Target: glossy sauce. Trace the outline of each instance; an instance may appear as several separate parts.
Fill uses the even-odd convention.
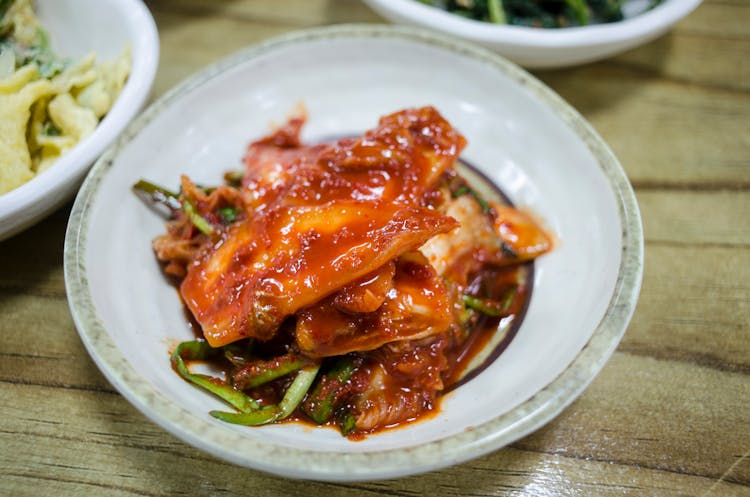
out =
[[[506,312],[502,317],[482,317],[462,341],[451,344],[444,340],[439,340],[422,348],[413,361],[413,374],[403,374],[404,358],[396,354],[396,358],[379,356],[372,357],[361,366],[357,375],[348,382],[354,391],[365,387],[357,384],[366,382],[371,375],[373,368],[383,367],[388,373],[386,380],[388,389],[401,395],[401,399],[391,398],[390,403],[415,413],[404,420],[371,429],[359,430],[347,435],[351,441],[362,441],[369,435],[427,420],[439,414],[441,401],[444,395],[466,383],[486,369],[510,344],[520,326],[529,303],[533,285],[533,260],[520,265],[486,269],[484,277],[492,279],[499,290],[516,285],[517,290]],[[290,380],[284,379],[267,386],[262,402],[274,403],[280,399]],[[298,409],[286,422],[296,422],[311,426],[319,426]],[[507,200],[500,190],[487,181],[482,187],[484,193],[491,191],[491,198]],[[442,382],[442,389],[434,395],[424,395],[424,384]],[[464,163],[462,169],[471,169],[475,178],[485,179],[473,167]],[[338,430],[336,421],[332,420],[322,425]],[[376,281],[377,277],[373,275],[367,282]],[[476,360],[480,354],[483,358],[478,364]],[[493,350],[485,350],[493,342]]]
[[[551,242],[530,217],[507,206],[507,198],[473,167],[455,162],[466,141],[432,108],[406,110],[382,118],[378,126],[358,138],[347,138],[326,144],[309,146],[300,144],[299,133],[303,120],[293,120],[274,134],[249,145],[245,159],[247,168],[241,189],[203,194],[183,177],[183,192],[193,192],[191,199],[198,211],[216,227],[216,207],[227,203],[240,210],[237,221],[218,228],[186,266],[179,289],[197,329],[213,347],[238,347],[246,352],[236,355],[228,348],[215,365],[225,370],[232,383],[264,404],[278,403],[296,375],[288,374],[258,387],[245,389],[253,374],[288,360],[322,365],[317,382],[338,381],[336,418],[356,416],[354,438],[431,416],[438,411],[441,396],[481,373],[504,350],[517,331],[531,295],[534,257],[550,249]],[[349,357],[358,365],[346,380],[330,380],[335,358]],[[309,417],[299,408],[292,418],[304,423]]]
[[[228,227],[213,244],[208,244],[189,266],[181,287],[182,296],[200,324],[209,343],[216,347],[247,337],[268,340],[286,317],[373,271],[407,251],[415,249],[438,233],[445,233],[456,227],[456,221],[423,204],[422,196],[454,162],[466,141],[432,107],[399,112],[382,118],[378,126],[356,139],[343,139],[324,146],[299,146],[298,124],[293,123],[270,137],[250,145],[247,155],[246,218]]]

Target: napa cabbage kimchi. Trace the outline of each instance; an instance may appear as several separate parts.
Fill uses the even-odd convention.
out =
[[[551,239],[531,216],[504,203],[496,196],[486,196],[456,168],[467,140],[432,107],[403,110],[381,118],[377,126],[360,136],[307,145],[299,138],[306,118],[298,115],[269,135],[248,145],[241,170],[226,172],[223,185],[204,187],[183,176],[177,193],[142,180],[133,189],[170,216],[165,233],[153,240],[153,249],[165,273],[177,286],[199,336],[176,347],[171,355],[172,368],[183,378],[221,398],[231,409],[211,411],[211,416],[230,423],[256,426],[289,419],[337,427],[350,439],[417,419],[436,408],[441,395],[456,382],[478,342],[475,335],[495,328],[500,319],[517,317],[529,296],[529,284],[518,270],[552,248]],[[216,376],[194,373],[189,367],[192,361],[208,361],[222,372]]]

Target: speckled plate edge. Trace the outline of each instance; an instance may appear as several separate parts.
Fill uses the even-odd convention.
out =
[[[249,47],[202,70],[168,92],[131,123],[115,144],[104,153],[89,173],[75,201],[67,229],[64,251],[64,272],[69,305],[83,343],[102,372],[118,391],[150,419],[188,443],[234,463],[287,477],[339,481],[384,479],[431,471],[483,455],[515,441],[544,425],[558,414],[585,389],[615,350],[632,316],[640,289],[643,266],[643,244],[642,225],[634,193],[617,159],[601,138],[573,108],[542,83],[522,69],[490,51],[420,29],[378,25],[339,25],[292,33]],[[334,453],[295,449],[251,439],[239,439],[234,432],[221,428],[162,397],[145,382],[118,349],[101,322],[94,305],[85,267],[87,234],[90,218],[90,208],[99,186],[121,149],[165,108],[188,92],[238,64],[287,46],[320,40],[352,37],[400,39],[439,48],[487,64],[513,80],[550,108],[583,141],[597,161],[617,200],[622,229],[622,258],[615,287],[606,312],[587,343],[563,372],[540,391],[513,409],[471,429],[443,439],[400,449],[352,453]]]

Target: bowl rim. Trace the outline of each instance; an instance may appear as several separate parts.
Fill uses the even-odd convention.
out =
[[[553,29],[511,25],[500,25],[461,17],[438,8],[423,4],[415,0],[364,0],[368,5],[387,10],[411,21],[438,31],[442,31],[477,42],[501,44],[512,46],[534,47],[552,49],[564,49],[615,44],[643,37],[666,30],[669,26],[690,13],[700,4],[702,0],[668,0],[652,9],[632,17],[617,22]]]
[[[27,212],[44,197],[50,197],[50,205],[58,205],[71,196],[72,192],[61,195],[57,188],[67,189],[79,181],[101,153],[111,144],[145,104],[149,96],[158,67],[159,55],[159,38],[156,24],[149,10],[141,0],[111,0],[113,4],[119,4],[118,12],[122,17],[122,21],[128,25],[132,54],[131,70],[125,85],[111,109],[104,117],[93,132],[75,145],[72,149],[58,159],[52,166],[36,175],[27,182],[0,196],[0,221],[16,217],[21,218],[18,223],[12,222],[6,232],[0,231],[0,240],[17,232],[29,225],[21,213]]]
[[[593,379],[616,348],[633,313],[640,289],[643,266],[643,238],[641,221],[634,193],[621,166],[610,149],[587,122],[569,104],[538,80],[516,65],[488,50],[424,30],[394,26],[357,24],[314,28],[280,36],[246,48],[201,70],[162,96],[134,121],[97,162],[88,175],[75,201],[66,233],[64,252],[64,274],[70,309],[84,345],[103,373],[119,392],[151,420],[190,444],[236,464],[287,477],[334,481],[374,480],[427,472],[478,457],[513,442],[545,424],[576,398]],[[622,227],[622,253],[617,281],[606,311],[591,337],[564,371],[542,389],[513,409],[469,430],[438,440],[398,449],[345,453],[296,449],[247,438],[238,439],[236,433],[212,423],[161,397],[145,383],[116,346],[97,315],[86,274],[86,247],[92,205],[100,184],[114,163],[118,154],[161,110],[191,91],[237,65],[286,47],[312,41],[330,41],[343,38],[375,39],[388,38],[434,47],[477,60],[494,68],[524,87],[543,103],[555,110],[561,119],[585,144],[596,160],[609,183],[618,202],[618,212]]]

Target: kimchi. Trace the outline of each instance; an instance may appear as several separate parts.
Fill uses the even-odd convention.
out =
[[[297,115],[270,135],[251,143],[245,152],[243,169],[225,174],[225,184],[214,187],[199,186],[183,175],[178,193],[142,180],[134,186],[137,192],[165,209],[170,217],[165,232],[153,241],[154,252],[165,272],[178,286],[183,302],[196,323],[199,336],[174,348],[171,365],[183,378],[222,398],[233,410],[210,411],[211,416],[234,424],[259,425],[291,419],[338,426],[345,436],[355,437],[414,420],[436,408],[440,396],[460,378],[479,334],[495,327],[500,319],[518,316],[528,297],[528,285],[519,268],[552,248],[551,239],[532,217],[484,193],[460,174],[457,163],[467,141],[433,107],[422,107],[389,114],[361,136],[308,145],[299,138],[306,117]],[[191,361],[210,361],[224,373],[217,377],[194,373],[189,367]]]

